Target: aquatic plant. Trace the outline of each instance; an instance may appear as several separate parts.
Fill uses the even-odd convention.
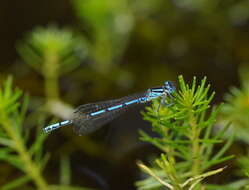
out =
[[[77,15],[82,23],[87,24],[91,32],[90,36],[91,40],[89,40],[90,56],[94,61],[92,65],[96,71],[100,74],[105,74],[110,73],[114,69],[118,69],[116,66],[121,58],[124,51],[129,40],[129,36],[133,27],[133,23],[134,17],[130,3],[126,0],[85,0],[87,1],[74,0],[73,3],[75,10],[76,15]]]
[[[227,132],[226,136],[229,136],[234,133],[237,141],[241,141],[248,145],[249,143],[249,87],[248,83],[249,79],[249,69],[247,65],[245,64],[240,67],[239,73],[241,86],[240,88],[236,87],[231,87],[230,92],[225,95],[225,103],[221,111],[221,113],[219,119],[219,123],[222,124],[225,122],[231,122],[232,128]],[[248,146],[246,150],[247,154],[243,155],[242,155],[237,159],[237,163],[240,169],[239,169],[238,173],[243,176],[244,175],[249,176],[249,151]]]
[[[35,71],[39,73],[44,77],[45,83],[45,94],[49,103],[50,100],[59,100],[59,90],[58,81],[60,77],[73,70],[79,66],[87,54],[87,46],[82,37],[73,33],[73,32],[68,29],[60,29],[57,27],[52,25],[46,28],[38,27],[31,32],[27,34],[26,38],[18,43],[17,49],[20,55],[24,62],[31,66]]]
[[[21,187],[28,188],[32,188],[34,183],[36,189],[45,190],[52,189],[82,190],[86,190],[86,188],[80,187],[74,187],[70,185],[70,161],[65,155],[61,160],[60,183],[57,185],[53,184],[49,184],[43,174],[47,162],[49,158],[49,154],[44,154],[43,148],[44,146],[44,142],[47,136],[41,130],[40,126],[44,124],[38,122],[35,128],[32,126],[25,126],[27,116],[28,100],[28,96],[23,94],[23,92],[17,88],[13,88],[11,76],[1,85],[0,92],[0,160],[8,163],[19,171],[11,182],[1,186],[1,190],[6,190],[15,189]]]
[[[193,80],[192,85],[186,84],[182,76],[179,76],[179,90],[175,95],[175,101],[173,105],[168,107],[164,107],[160,106],[159,114],[157,110],[159,102],[155,101],[154,104],[146,109],[147,111],[143,113],[145,120],[151,122],[153,131],[157,133],[158,137],[152,137],[144,132],[140,132],[142,140],[151,143],[162,151],[162,155],[155,159],[151,167],[139,162],[138,166],[150,176],[136,183],[139,189],[162,189],[166,187],[169,189],[185,190],[211,189],[223,188],[216,185],[214,186],[204,183],[204,179],[212,175],[217,175],[225,169],[223,162],[232,158],[232,155],[225,155],[225,153],[233,142],[233,135],[224,143],[223,137],[229,126],[227,125],[215,134],[213,134],[216,119],[222,105],[212,107],[210,105],[215,93],[209,93],[210,85],[206,85],[206,79],[205,77],[198,86],[195,76]],[[222,144],[222,147],[216,152],[213,147],[218,144]],[[213,167],[218,167],[218,169],[213,169]],[[223,164],[218,166],[216,164]]]
[[[48,184],[44,179],[42,175],[42,171],[45,165],[48,158],[47,156],[42,156],[43,151],[43,143],[46,137],[46,135],[40,133],[39,128],[36,133],[34,142],[28,147],[29,133],[30,129],[26,131],[24,127],[23,127],[26,114],[28,100],[26,95],[21,104],[20,99],[23,91],[16,89],[12,90],[12,79],[10,76],[1,87],[0,92],[0,143],[2,146],[0,149],[0,160],[7,162],[21,171],[24,175],[20,175],[15,179],[0,189],[12,189],[25,184],[31,181],[33,181],[38,189],[48,189]]]

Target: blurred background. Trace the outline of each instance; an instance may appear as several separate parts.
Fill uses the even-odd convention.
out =
[[[207,77],[212,86],[212,90],[216,91],[215,103],[220,103],[231,86],[242,87],[241,81],[248,76],[242,71],[247,71],[247,66],[249,62],[249,0],[158,0],[63,0],[59,1],[37,0],[16,1],[2,1],[0,8],[0,50],[1,54],[0,75],[0,83],[4,81],[8,75],[13,75],[14,85],[30,95],[27,121],[24,128],[41,128],[47,124],[68,118],[73,108],[86,103],[117,98],[144,90],[151,87],[162,85],[165,80],[177,81],[177,75],[182,74],[188,82],[194,76],[200,78]],[[153,154],[158,153],[157,149],[139,140],[138,129],[142,129],[150,133],[150,124],[142,120],[140,113],[141,106],[115,120],[101,129],[88,136],[76,136],[70,127],[65,127],[50,134],[45,141],[44,150],[51,155],[43,176],[51,183],[56,183],[58,179],[61,160],[70,163],[72,184],[100,189],[135,189],[134,184],[141,174],[136,165],[136,160],[142,160]],[[9,180],[15,178],[15,170],[3,162],[0,173],[0,184],[4,184]]]

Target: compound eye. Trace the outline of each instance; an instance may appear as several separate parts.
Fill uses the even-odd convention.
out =
[[[176,89],[173,83],[174,82],[168,81],[166,81],[165,84],[166,89],[170,92],[174,92]]]

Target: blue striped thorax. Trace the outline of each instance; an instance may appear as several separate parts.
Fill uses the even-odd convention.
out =
[[[150,88],[147,93],[147,101],[151,101],[153,99],[160,97],[167,97],[165,96],[169,95],[171,96],[176,90],[175,86],[174,85],[171,81],[166,81],[162,87],[158,87]]]

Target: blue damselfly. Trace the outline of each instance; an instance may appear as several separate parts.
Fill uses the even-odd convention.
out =
[[[128,96],[113,100],[104,101],[93,103],[85,104],[80,106],[76,109],[72,115],[72,119],[53,124],[48,126],[43,129],[46,133],[67,125],[73,124],[75,132],[79,135],[91,133],[120,115],[126,111],[132,106],[149,102],[154,99],[158,98],[162,98],[162,102],[165,102],[165,98],[168,96],[173,97],[172,95],[176,89],[172,82],[166,81],[163,86],[151,88],[144,92]]]

